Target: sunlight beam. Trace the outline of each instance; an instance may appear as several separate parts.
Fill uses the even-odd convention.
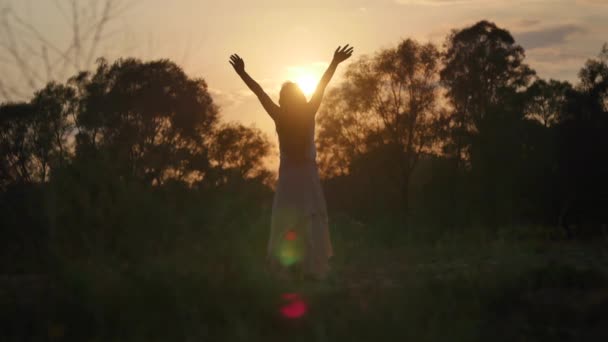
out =
[[[318,82],[316,78],[311,74],[304,74],[296,79],[295,83],[296,82],[302,90],[306,96],[310,97],[314,92],[316,88]]]
[[[306,96],[310,98],[310,97],[314,92],[320,79],[322,74],[326,67],[325,63],[311,63],[307,65],[296,66],[292,66],[287,68],[287,78],[298,84]]]

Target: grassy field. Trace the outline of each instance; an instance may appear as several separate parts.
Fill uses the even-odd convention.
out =
[[[263,271],[265,241],[268,233],[265,219],[226,222],[227,231],[218,230],[213,233],[184,233],[173,241],[173,247],[144,255],[95,255],[82,259],[59,259],[53,263],[54,273],[38,277],[6,279],[2,297],[5,340],[98,341],[471,341],[608,341],[608,245],[606,241],[584,242],[565,242],[553,230],[525,227],[489,233],[485,230],[447,233],[431,237],[415,230],[390,235],[380,226],[362,224],[344,217],[333,218],[331,228],[336,256],[332,261],[332,273],[326,281],[275,281]],[[298,318],[285,317],[286,312]]]

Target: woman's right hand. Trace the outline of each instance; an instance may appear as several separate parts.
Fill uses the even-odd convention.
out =
[[[230,60],[229,62],[233,67],[237,73],[243,73],[245,68],[244,61],[238,54],[234,54],[230,56]]]
[[[335,51],[334,55],[333,60],[336,63],[340,63],[351,57],[354,49],[355,48],[351,47],[347,44],[346,46],[342,47],[339,46]]]

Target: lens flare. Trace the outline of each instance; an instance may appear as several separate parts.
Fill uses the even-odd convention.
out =
[[[280,261],[283,266],[291,266],[299,262],[303,258],[302,248],[298,245],[296,241],[285,241],[280,248],[278,257]]]
[[[297,237],[297,233],[295,231],[291,230],[285,234],[285,240],[291,241],[295,241]]]
[[[308,306],[298,293],[286,293],[281,296],[283,300],[287,301],[287,303],[281,306],[280,311],[281,315],[286,318],[293,319],[301,318],[306,314],[308,310]]]
[[[304,248],[302,239],[298,235],[295,230],[291,229],[286,232],[280,242],[277,252],[277,257],[280,263],[284,266],[291,266],[302,260]]]

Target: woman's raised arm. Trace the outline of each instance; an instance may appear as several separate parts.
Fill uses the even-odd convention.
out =
[[[245,71],[245,67],[244,62],[242,58],[236,54],[230,55],[230,60],[229,62],[233,67],[237,73],[249,88],[258,98],[264,108],[269,115],[274,119],[278,112],[279,108],[270,98],[264,91],[260,85]]]
[[[354,49],[347,44],[346,46],[342,47],[339,46],[335,51],[332,61],[330,65],[322,77],[309,103],[315,113],[318,109],[322,101],[324,94],[325,90],[327,86],[334,74],[339,64],[352,56]]]

